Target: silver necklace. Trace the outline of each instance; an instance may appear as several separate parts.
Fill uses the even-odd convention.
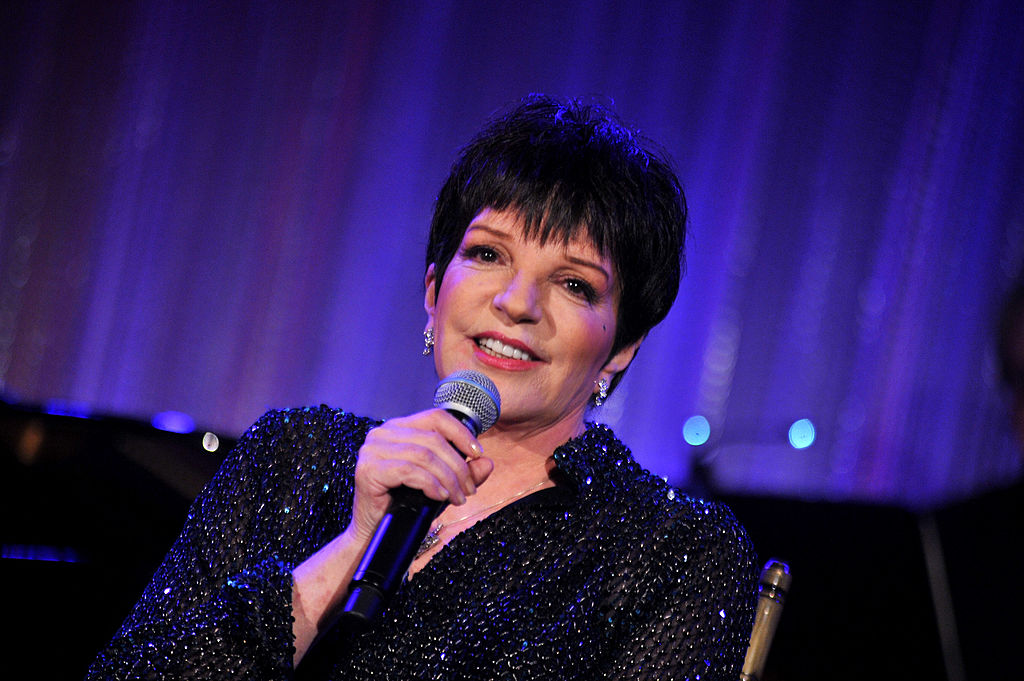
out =
[[[516,493],[480,510],[447,523],[439,522],[426,535],[418,548],[414,558],[418,558],[438,543],[440,533],[445,527],[449,527],[480,516],[502,505],[519,497],[523,496],[547,483],[549,479],[545,479],[540,482],[528,488]]]

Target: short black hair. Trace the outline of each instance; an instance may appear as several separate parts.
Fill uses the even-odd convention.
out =
[[[503,114],[493,118],[459,154],[436,200],[426,255],[426,266],[435,265],[437,290],[471,220],[484,209],[513,210],[523,218],[526,236],[545,243],[552,239],[564,243],[583,236],[612,261],[619,286],[617,326],[611,355],[639,340],[667,315],[676,297],[683,268],[687,209],[684,195],[667,155],[602,105],[533,94]]]

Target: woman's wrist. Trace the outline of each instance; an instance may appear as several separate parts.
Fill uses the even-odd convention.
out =
[[[343,532],[293,569],[293,598],[292,607],[294,620],[293,629],[296,651],[295,664],[300,660],[318,633],[321,624],[329,619],[330,613],[338,607],[346,592],[363,553],[369,544],[369,539],[352,524]]]

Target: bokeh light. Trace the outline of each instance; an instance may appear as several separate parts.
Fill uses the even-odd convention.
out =
[[[709,440],[710,434],[710,424],[706,417],[699,415],[694,415],[687,419],[683,427],[683,435],[686,442],[692,446],[699,446],[704,444]]]
[[[209,452],[216,452],[219,448],[220,444],[218,436],[211,432],[205,432],[202,443],[204,449]]]
[[[789,427],[788,437],[790,444],[797,449],[803,449],[812,445],[816,438],[816,431],[814,425],[810,420],[805,418],[796,421]]]
[[[181,412],[173,411],[164,411],[153,416],[151,422],[154,427],[161,430],[178,433],[189,433],[193,431],[195,427],[194,420],[188,415]]]

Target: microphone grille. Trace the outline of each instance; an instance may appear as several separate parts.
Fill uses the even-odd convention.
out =
[[[474,435],[478,435],[495,424],[500,414],[500,396],[494,383],[482,373],[470,370],[462,370],[451,374],[440,381],[435,391],[434,406],[457,412],[465,416],[468,421],[467,426],[474,430]]]

